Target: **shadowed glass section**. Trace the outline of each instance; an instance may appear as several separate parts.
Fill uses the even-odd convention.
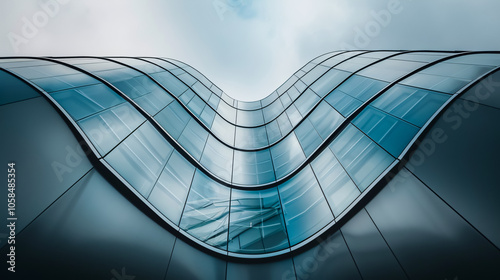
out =
[[[202,173],[198,171],[195,174],[188,198],[181,220],[180,227],[188,233],[198,239],[208,244],[226,251],[227,245],[228,225],[229,211],[230,189],[215,182]]]
[[[418,132],[419,128],[411,124],[370,106],[368,106],[354,119],[352,123],[372,139],[395,157],[398,157],[414,136]]]
[[[174,151],[170,157],[164,169],[149,196],[148,199],[161,213],[175,224],[178,225],[191,183],[195,170],[195,168],[185,159],[178,153]]]
[[[279,186],[279,191],[282,202],[285,220],[291,246],[292,246],[302,241],[318,231],[333,220],[333,216],[310,167],[308,165],[296,176]]]
[[[248,191],[233,189],[231,196],[231,203],[228,251],[240,253],[268,253],[289,247],[278,193],[276,188],[272,188],[267,190],[257,191]]]
[[[449,95],[427,90],[420,89],[401,85],[395,85],[376,99],[370,105],[417,126],[422,127],[427,121],[450,97]]]

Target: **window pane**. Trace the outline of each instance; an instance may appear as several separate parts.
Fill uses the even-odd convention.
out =
[[[271,152],[272,156],[277,179],[281,178],[293,170],[297,167],[305,160],[305,156],[295,135],[293,132],[290,134],[280,142],[274,146],[271,147]]]
[[[304,116],[317,104],[320,99],[312,90],[308,89],[298,98],[295,104],[295,105],[302,116]]]
[[[321,137],[322,139],[326,139],[332,132],[340,126],[344,119],[339,113],[324,101],[323,100],[320,104],[307,118],[312,124]]]
[[[215,182],[198,170],[197,169],[193,181],[186,205],[181,220],[180,227],[188,233],[201,241],[218,248],[225,250],[227,249],[228,226],[230,193],[230,188],[225,187]]]
[[[358,189],[329,149],[325,149],[311,164],[312,168],[327,199],[334,215],[338,216],[359,196],[360,192]]]
[[[195,169],[189,162],[176,152],[174,151],[161,175],[153,189],[148,199],[157,209],[176,225],[178,225],[191,183]]]
[[[231,197],[231,207],[229,233],[229,240],[228,250],[232,252],[245,253],[266,253],[276,251],[288,247],[288,242],[278,193],[276,188],[259,191],[246,191],[233,189]]]
[[[431,91],[424,90],[406,86],[396,85],[384,93],[371,103],[371,106],[375,107],[391,114],[397,117],[407,121],[421,128],[427,121],[450,97],[449,95]]]
[[[232,145],[234,144],[234,140],[235,126],[222,119],[219,115],[216,115],[211,128],[213,133],[220,139],[226,143],[227,144]]]
[[[173,149],[166,141],[154,128],[150,123],[146,123],[137,130],[107,155],[105,159],[108,163],[144,197],[148,196],[166,161]]]
[[[264,123],[263,115],[261,110],[251,111],[244,111],[241,110],[237,111],[237,123],[238,125],[247,126],[253,126],[260,125]]]
[[[230,182],[231,180],[231,176],[233,156],[233,150],[226,146],[221,143],[217,140],[211,135],[209,135],[202,157],[201,162],[207,169],[220,178]]]
[[[113,107],[97,114],[81,120],[78,123],[87,136],[102,156],[106,154],[122,140],[126,137],[141,124],[145,121],[145,118],[134,108],[128,103],[124,103],[115,107]]]
[[[333,220],[333,216],[328,206],[324,196],[309,166],[308,166],[291,179],[279,187],[279,192],[282,200],[284,215],[286,222],[287,229],[291,246],[292,246],[306,239],[321,229]]]
[[[398,157],[418,131],[418,127],[417,127],[383,112],[370,106],[368,106],[351,122],[395,157]]]
[[[326,95],[343,81],[346,79],[349,74],[348,72],[336,70],[337,69],[331,69],[315,82],[311,85],[311,89],[321,97],[323,97]]]
[[[322,143],[322,139],[316,131],[310,121],[306,119],[295,129],[295,133],[306,156],[307,157]]]
[[[356,128],[350,124],[344,130],[332,143],[329,147],[334,153],[339,161],[362,192],[395,160],[391,156]]]
[[[174,139],[178,139],[178,138],[184,129],[191,117],[180,104],[176,100],[167,107],[158,113],[154,118]]]
[[[192,118],[188,123],[178,140],[181,145],[196,159],[200,160],[204,146],[208,136],[208,132],[203,128]]]
[[[270,151],[266,149],[261,151],[249,152],[239,151],[235,150],[234,153],[233,182],[239,184],[251,185],[268,183],[275,180],[273,165],[271,159]]]

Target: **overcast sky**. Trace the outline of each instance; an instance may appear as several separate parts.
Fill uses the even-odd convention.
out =
[[[317,0],[123,0],[0,0],[0,56],[25,55],[116,55],[169,57],[184,61],[199,70],[231,96],[241,100],[253,100],[263,98],[272,92],[294,72],[310,60],[323,53],[340,49],[434,49],[457,50],[500,50],[500,0]]]

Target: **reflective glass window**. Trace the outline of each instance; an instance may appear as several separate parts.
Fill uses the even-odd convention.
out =
[[[198,81],[192,87],[193,91],[197,93],[199,97],[206,101],[208,101],[212,93],[209,89]]]
[[[268,137],[269,144],[271,144],[275,142],[280,139],[282,135],[281,134],[277,119],[273,121],[269,123],[265,126],[267,135]]]
[[[152,74],[152,77],[157,81],[165,88],[177,97],[181,95],[188,87],[183,83],[176,77],[170,73],[168,72],[160,72],[162,73],[158,73]]]
[[[300,96],[294,104],[302,116],[304,116],[319,102],[320,98],[310,89],[308,89]]]
[[[191,118],[191,117],[181,105],[176,101],[174,101],[168,106],[157,114],[154,118],[174,139],[177,139],[181,134],[187,124]]]
[[[202,154],[203,149],[208,136],[208,132],[198,124],[192,117],[184,129],[178,140],[181,145],[195,158],[199,160]]]
[[[315,129],[322,139],[326,139],[334,130],[340,126],[344,119],[339,113],[323,100],[313,112],[309,115],[307,119],[311,122]]]
[[[97,85],[94,85],[56,92],[51,94],[51,96],[76,120],[78,120],[89,115],[119,104],[126,101],[109,88],[102,84]]]
[[[281,197],[286,225],[291,246],[292,246],[306,239],[321,229],[333,220],[333,215],[319,186],[310,167],[308,166],[291,179],[279,186],[279,192]]]
[[[236,127],[236,138],[235,145],[240,148],[245,148],[247,149],[264,147],[264,146],[268,145],[267,134],[265,126],[259,126],[261,127],[248,128]]]
[[[395,159],[351,124],[349,124],[329,146],[339,161],[361,191],[364,191]]]
[[[268,106],[266,107],[262,110],[263,112],[265,122],[268,122],[272,120],[277,117],[280,113],[282,113],[284,109],[281,102],[279,98],[272,103]]]
[[[295,106],[295,104],[291,104],[286,111],[286,114],[292,125],[293,126],[294,126],[302,120],[302,116]]]
[[[218,107],[217,110],[217,111],[221,116],[222,117],[233,124],[236,123],[236,109],[233,108],[225,102],[220,102]]]
[[[309,120],[305,119],[295,130],[295,133],[304,152],[306,157],[307,157],[322,143],[322,139],[317,132]]]
[[[211,135],[209,135],[201,160],[201,164],[202,164],[210,171],[214,174],[223,179],[227,181],[231,181],[231,176],[233,157],[233,150],[226,146],[221,143]]]
[[[317,65],[317,66],[301,78],[301,79],[306,85],[310,85],[322,75],[331,68],[321,65]]]
[[[351,96],[362,101],[366,101],[386,86],[388,83],[356,75],[354,75],[340,85],[337,89],[330,94],[334,94],[338,91]]]
[[[201,241],[218,248],[225,250],[227,249],[228,226],[230,194],[230,189],[215,182],[198,170],[197,170],[194,177],[183,214],[181,220],[180,227],[188,233]]]
[[[231,203],[228,250],[232,252],[245,253],[264,253],[276,251],[288,247],[288,243],[282,211],[278,193],[276,188],[257,191],[248,191],[233,189],[231,196]]]
[[[390,115],[370,106],[368,106],[351,122],[395,157],[398,157],[411,140],[419,130],[419,128],[409,123]]]
[[[249,152],[235,150],[234,153],[233,179],[233,183],[249,185],[262,184],[274,181],[275,177],[273,166],[269,149],[264,150]]]
[[[294,84],[294,87],[292,87],[288,90],[289,94],[293,101],[294,100],[300,95],[298,94],[302,93],[307,87],[307,86],[303,81],[299,80]]]
[[[421,128],[427,121],[451,96],[436,92],[400,85],[396,85],[384,93],[371,103],[372,106],[382,110],[411,123]]]
[[[276,120],[278,123],[280,129],[283,136],[287,134],[291,131],[292,127],[292,126],[287,116],[287,114],[281,114]]]
[[[297,139],[293,132],[286,137],[281,141],[275,145],[271,147],[271,152],[272,156],[277,179],[281,178],[293,170],[297,167],[305,160],[305,156]]]
[[[425,63],[419,62],[399,60],[391,58],[390,59],[384,60],[362,70],[357,74],[364,76],[384,81],[391,82],[425,65]]]
[[[317,94],[321,97],[323,97],[336,87],[349,76],[349,73],[344,71],[340,71],[336,69],[332,69],[327,72],[320,78],[312,84],[310,88]]]
[[[175,224],[178,225],[191,183],[195,169],[186,159],[175,151],[174,150],[165,167],[153,189],[148,199],[159,211]]]
[[[78,122],[79,125],[102,156],[106,154],[122,140],[126,137],[140,125],[145,121],[145,118],[134,108],[128,103],[124,103],[83,119]]]
[[[219,116],[220,115],[215,115],[215,116],[211,129],[214,134],[215,135],[220,139],[226,143],[226,144],[233,145],[234,143],[235,126],[231,124],[230,124]]]
[[[339,90],[336,90],[331,93],[325,97],[325,101],[329,103],[332,106],[345,117],[347,117],[358,108],[363,104],[363,102]]]
[[[238,111],[237,112],[237,123],[238,125],[247,126],[253,126],[260,125],[264,123],[263,115],[261,110],[249,111],[240,110]]]
[[[128,137],[105,157],[106,161],[144,197],[148,197],[151,190],[167,160],[173,149],[168,143],[155,129],[150,123],[145,123],[131,135]]]
[[[349,177],[346,172],[329,149],[326,149],[310,164],[327,199],[331,209],[334,215],[337,216],[343,212],[359,195],[360,191]]]
[[[200,116],[201,121],[209,128],[211,128],[212,124],[213,121],[216,113],[215,112],[210,106],[206,105],[203,111]]]

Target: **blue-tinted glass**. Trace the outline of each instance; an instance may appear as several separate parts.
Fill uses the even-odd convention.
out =
[[[154,90],[147,94],[133,100],[138,104],[138,105],[151,115],[155,115],[157,113],[171,102],[173,101],[173,98],[166,92],[158,88]]]
[[[81,120],[78,123],[92,143],[103,157],[106,154],[123,139],[127,136],[141,124],[145,121],[145,118],[134,108],[128,103],[125,103],[101,112]]]
[[[181,134],[191,117],[180,104],[176,100],[168,106],[157,114],[154,118],[174,139],[177,139]]]
[[[344,130],[332,143],[329,147],[334,153],[339,161],[361,191],[364,191],[395,159],[356,128],[350,124]]]
[[[340,62],[345,61],[354,56],[362,52],[360,51],[351,51],[349,52],[340,54],[336,56],[332,57],[321,63],[323,65],[327,65],[325,66],[331,67],[335,66],[340,63]]]
[[[155,129],[150,123],[146,123],[128,137],[105,157],[105,160],[144,197],[148,197],[150,192],[169,156],[173,149],[168,143]]]
[[[335,68],[341,70],[349,72],[354,72],[376,61],[376,59],[372,58],[365,57],[365,55],[369,55],[371,53],[367,53],[355,57],[339,64],[339,65],[335,66]]]
[[[321,229],[333,220],[333,216],[310,167],[308,166],[285,183],[279,186],[279,191],[283,206],[283,210],[290,242],[292,246],[306,239]]]
[[[302,93],[307,87],[307,85],[303,82],[300,80],[298,80],[293,87],[288,90],[289,95],[293,101],[294,100],[300,95],[298,94]]]
[[[168,72],[162,72],[160,73],[152,74],[152,77],[157,81],[165,88],[169,91],[174,95],[176,96],[180,96],[187,88],[188,87],[184,84],[178,79],[173,75]]]
[[[372,107],[368,106],[351,122],[395,157],[398,157],[414,136],[418,132],[419,128],[397,118]]]
[[[251,152],[237,151],[235,149],[234,154],[233,179],[233,183],[249,185],[262,184],[274,181],[275,177],[269,149],[259,151]]]
[[[34,83],[43,89],[47,92],[51,92],[58,91],[71,88],[100,83],[99,81],[85,74],[79,73],[75,74],[60,76],[56,76],[31,80]]]
[[[406,86],[396,85],[384,93],[371,103],[372,106],[382,110],[411,123],[421,128],[427,121],[450,97],[448,95],[436,92],[424,90]]]
[[[229,232],[229,239],[228,250],[232,252],[245,253],[266,253],[276,251],[288,247],[288,242],[278,193],[276,188],[259,191],[248,191],[233,189],[231,196],[231,206]]]
[[[336,90],[326,96],[325,101],[329,103],[332,106],[345,117],[349,116],[353,112],[363,104],[363,102],[339,90]]]
[[[292,101],[296,100],[302,91],[305,90],[306,86],[305,84],[299,81],[300,82],[297,82],[295,87],[291,87],[287,92],[290,97]],[[300,91],[299,92],[299,87],[296,86],[300,83],[301,86],[302,84],[302,87],[300,87]]]
[[[209,135],[201,160],[201,162],[207,169],[220,178],[227,181],[231,181],[231,176],[233,156],[233,150],[230,148],[224,145],[217,140],[211,135]]]
[[[343,81],[346,79],[349,74],[348,72],[336,70],[337,69],[331,69],[320,78],[312,84],[310,88],[321,97],[323,97],[326,95]]]
[[[200,116],[200,118],[205,125],[209,128],[211,128],[214,118],[216,113],[215,112],[211,107],[207,105],[204,109]]]
[[[359,195],[361,193],[329,149],[325,149],[311,164],[313,170],[326,197],[334,215],[337,216],[344,211]]]
[[[206,105],[201,98],[196,95],[195,95],[187,105],[187,106],[191,111],[193,113],[198,117],[200,117],[201,113],[205,106]]]
[[[291,105],[292,101],[288,93],[289,92],[285,92],[280,98],[281,102],[282,103],[284,107],[287,107],[290,103]]]
[[[304,116],[317,104],[320,99],[312,90],[308,89],[299,97],[295,103],[294,103],[301,115]]]
[[[387,83],[380,81],[360,76],[354,75],[347,80],[338,87],[332,94],[335,94],[335,92],[340,91],[345,94],[349,95],[364,102],[374,95],[382,89],[387,85]]]
[[[235,143],[237,147],[244,148],[259,148],[268,145],[267,136],[265,126],[259,126],[261,127],[250,128],[236,127],[236,139]]]
[[[269,143],[270,145],[281,138],[281,134],[280,129],[278,125],[278,121],[276,120],[274,120],[266,125],[266,132],[268,137]]]
[[[276,99],[278,98],[278,95],[276,91],[275,91],[260,101],[262,107],[265,106],[269,105],[271,103]]]
[[[195,93],[190,89],[188,89],[179,97],[180,101],[184,104],[188,104],[191,99],[195,96]]]
[[[199,160],[201,158],[202,152],[204,146],[208,136],[208,132],[197,123],[194,119],[190,119],[184,130],[178,140],[181,145],[195,158]]]
[[[289,106],[287,110],[286,109],[286,114],[292,125],[294,126],[301,121],[302,117],[302,116],[295,106],[295,104],[291,104],[293,105]]]
[[[94,85],[82,87],[75,89],[67,90],[53,93],[52,96],[75,120],[77,120],[94,113],[121,103],[125,101],[117,94],[104,85],[98,84],[99,85]]]
[[[234,143],[235,126],[222,119],[219,115],[216,115],[211,128],[212,132],[220,139],[226,143],[226,144],[233,145]]]
[[[398,78],[399,78],[425,65],[425,63],[419,62],[410,61],[398,60],[396,55],[396,59],[394,58],[387,59],[370,66],[357,73],[363,76],[372,78],[384,81],[391,82]]]
[[[306,85],[310,85],[317,79],[327,71],[331,68],[327,67],[326,67],[322,65],[318,65],[313,69],[301,78],[301,79]]]
[[[279,87],[276,91],[279,94],[277,95],[281,95],[293,85],[298,79],[296,76],[291,76],[288,80]]]
[[[340,126],[344,119],[339,113],[324,101],[322,101],[318,106],[307,118],[312,124],[322,139],[326,139],[334,130]]]
[[[218,108],[217,107],[217,112],[224,118],[228,121],[234,124],[235,122],[236,124],[236,110],[230,106],[225,102],[220,102]]]
[[[215,94],[211,94],[210,98],[208,102],[209,103],[211,107],[216,109],[218,106],[220,101],[220,97]]]
[[[193,91],[202,99],[206,101],[208,101],[212,93],[209,89],[198,81],[192,87]]]
[[[177,75],[175,75],[187,85],[189,86],[193,86],[193,84],[197,82],[197,80],[189,74],[185,72]]]
[[[251,111],[244,111],[241,110],[237,111],[237,123],[238,125],[247,126],[253,126],[260,125],[264,123],[262,112],[261,110]]]
[[[268,122],[272,120],[278,116],[284,109],[280,99],[278,99],[276,100],[268,106],[263,109],[263,113],[265,121]]]
[[[230,189],[219,184],[210,179],[197,169],[192,183],[188,198],[181,220],[180,227],[188,233],[198,239],[208,244],[218,248],[226,250],[227,245],[229,209],[230,193]]]
[[[174,151],[169,159],[165,168],[159,178],[148,198],[149,201],[162,213],[175,224],[178,225],[184,206],[195,169],[189,162],[176,152]]]
[[[316,148],[318,148],[322,141],[322,139],[316,131],[310,121],[306,119],[295,129],[295,133],[307,158]]]
[[[292,130],[292,126],[287,116],[287,114],[281,114],[276,120],[278,124],[281,131],[281,133],[283,136],[287,134]]]
[[[249,101],[251,102],[243,101],[239,101],[238,100],[237,105],[234,106],[240,109],[249,110],[251,110],[260,109],[262,106],[260,101]],[[273,94],[270,95],[275,98],[277,97]]]
[[[272,156],[277,179],[281,178],[293,170],[297,167],[305,160],[305,156],[295,135],[295,133],[291,133],[279,143],[271,147],[271,152]]]

